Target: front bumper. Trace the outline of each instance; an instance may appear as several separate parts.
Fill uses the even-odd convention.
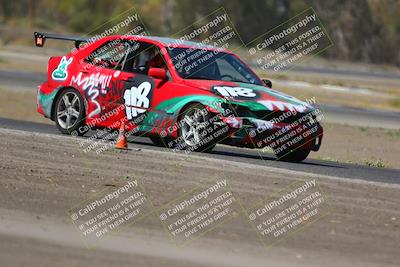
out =
[[[277,153],[287,150],[302,149],[308,149],[314,151],[318,151],[321,145],[323,134],[323,129],[319,122],[315,121],[310,121],[290,123],[276,123],[269,121],[246,117],[228,117],[223,119],[224,123],[229,126],[229,134],[222,142],[226,144],[243,147],[256,148],[271,147]]]

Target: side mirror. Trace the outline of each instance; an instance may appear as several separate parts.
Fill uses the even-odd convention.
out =
[[[167,78],[167,74],[165,69],[163,68],[150,68],[148,72],[148,75],[152,77],[157,79],[166,80]]]
[[[268,87],[271,88],[272,88],[272,82],[271,81],[267,79],[263,79],[264,84]]]

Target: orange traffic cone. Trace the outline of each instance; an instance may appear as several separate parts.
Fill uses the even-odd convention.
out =
[[[122,122],[119,130],[119,134],[115,147],[117,149],[128,149],[128,145],[126,136],[125,135],[125,122]]]

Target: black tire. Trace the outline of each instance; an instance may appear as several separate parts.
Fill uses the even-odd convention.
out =
[[[69,88],[62,91],[57,98],[54,106],[53,115],[54,120],[59,131],[64,134],[78,135],[81,136],[85,134],[88,130],[85,126],[85,121],[86,113],[83,99],[81,95],[77,90],[72,88]]]
[[[297,150],[292,150],[283,152],[276,154],[277,158],[279,161],[292,162],[300,162],[306,159],[308,156],[310,152],[310,150],[308,149],[295,149]]]
[[[194,151],[197,152],[210,152],[215,146],[218,143],[219,139],[213,138],[213,134],[214,130],[212,130],[208,127],[213,127],[212,116],[207,110],[204,106],[198,103],[193,103],[195,104],[191,104],[185,108],[179,117],[178,122],[179,127],[178,132],[178,138],[174,140],[174,144],[175,148],[176,148],[190,152]],[[186,117],[192,118],[199,121],[192,123],[198,123],[198,126],[194,126],[193,131],[193,138],[188,137],[190,130],[187,128],[190,127],[187,121],[186,122]],[[194,115],[197,113],[199,115]],[[196,129],[198,130],[196,134]]]

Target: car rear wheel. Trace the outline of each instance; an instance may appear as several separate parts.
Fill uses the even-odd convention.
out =
[[[61,133],[65,134],[84,135],[87,131],[85,125],[85,109],[82,96],[80,94],[77,90],[70,88],[61,92],[56,101],[54,109],[54,118],[57,127]]]
[[[308,149],[297,149],[295,150],[291,150],[279,153],[276,154],[277,158],[279,161],[294,162],[300,162],[306,159],[308,156],[310,152],[310,150]]]

